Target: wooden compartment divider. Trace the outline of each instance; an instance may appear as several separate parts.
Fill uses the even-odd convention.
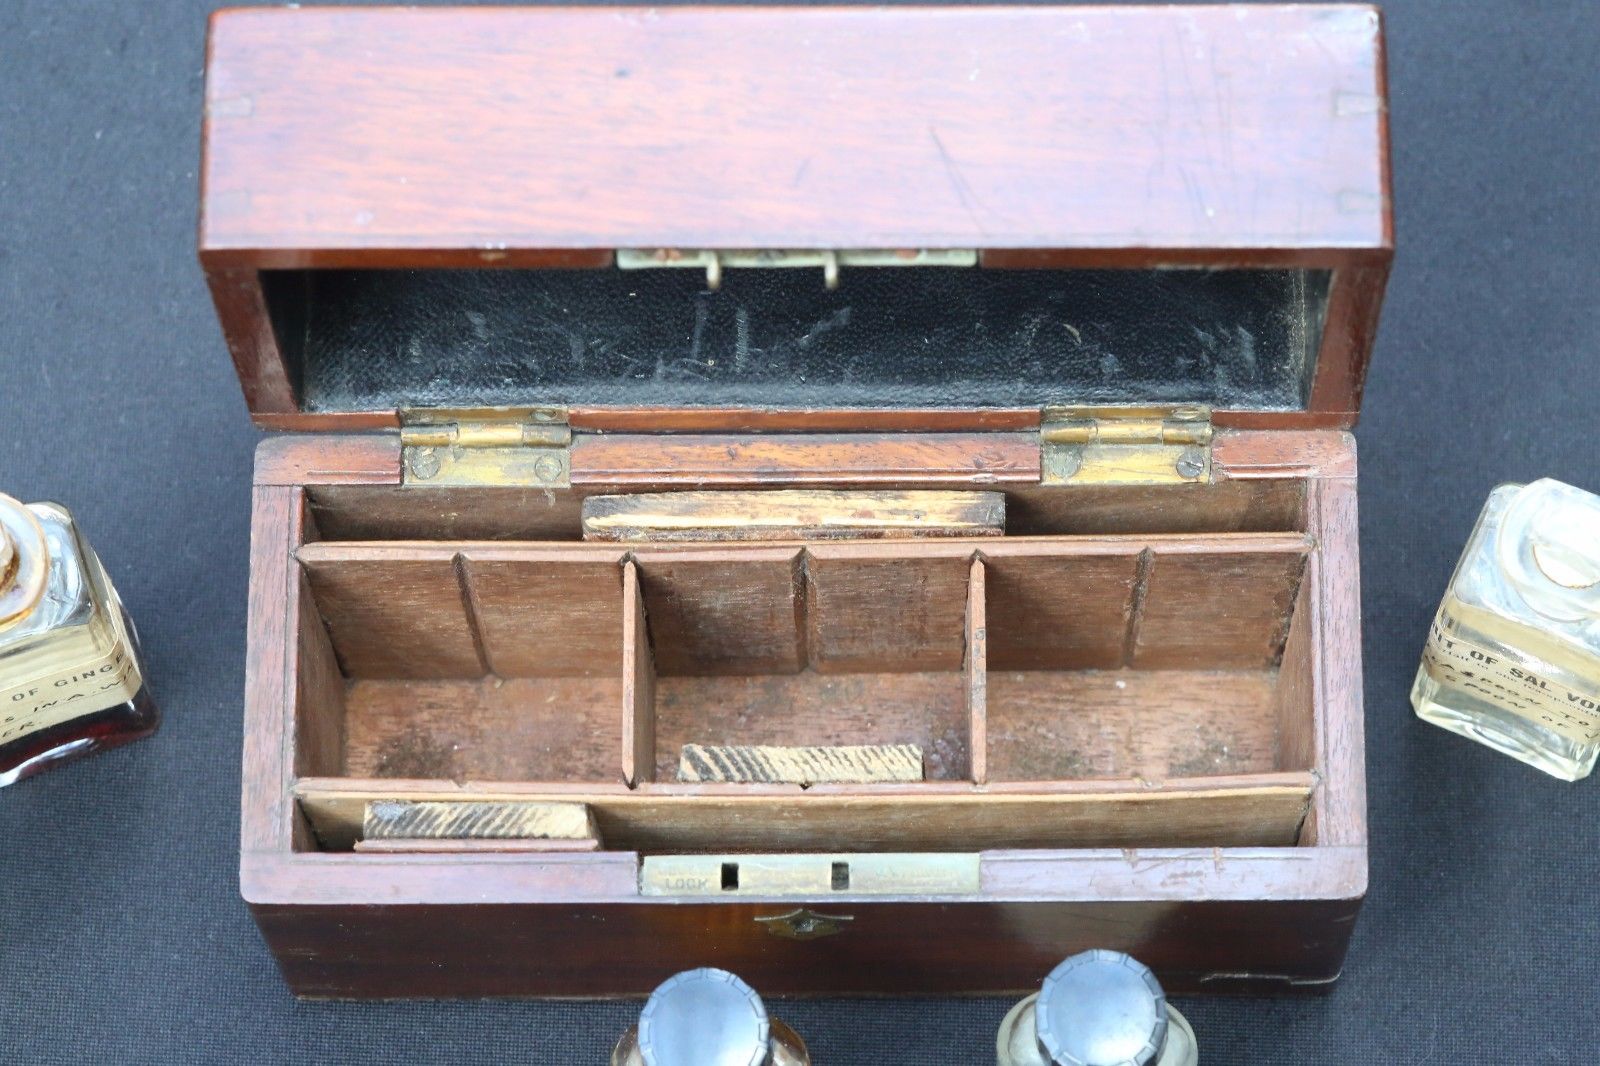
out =
[[[623,670],[622,708],[623,712],[622,745],[622,773],[624,782],[631,788],[641,781],[653,780],[655,775],[655,665],[644,602],[636,563],[629,558],[623,563],[622,648]]]
[[[296,615],[296,656],[299,666],[295,673],[293,706],[294,732],[297,742],[292,770],[299,776],[337,775],[345,771],[345,754],[347,747],[347,685],[326,627],[318,611],[307,576],[302,572],[289,575],[295,587]]]
[[[1142,581],[1152,551],[1142,542],[1102,544],[1078,552],[1069,540],[1046,543],[1031,542],[984,554],[988,630],[987,665],[994,671],[1055,671],[1115,669],[1125,665],[1127,644],[1137,620]]]
[[[970,566],[965,629],[965,663],[967,706],[969,725],[969,762],[971,779],[976,785],[987,783],[987,620],[986,565],[982,558],[974,558]]]
[[[1157,788],[1133,780],[995,784],[982,791],[965,782],[870,785],[790,785],[641,783],[637,788],[524,783],[307,778],[298,780],[294,791],[324,850],[348,850],[359,836],[366,804],[375,800],[580,802],[590,806],[607,849],[646,852],[691,851],[983,851],[1006,848],[1291,846],[1296,840],[1316,783],[1312,771],[1169,780]]]
[[[1308,581],[1302,584],[1294,604],[1294,617],[1303,620],[1300,624],[1291,624],[1284,647],[1271,704],[1276,728],[1277,766],[1313,766],[1316,758],[1315,719],[1303,710],[1313,703],[1315,629],[1310,608],[1311,587]]]
[[[1282,653],[1292,608],[1311,545],[1308,536],[1278,534],[1238,544],[1206,544],[1203,539],[1155,553],[1145,578],[1127,665],[1139,669],[1258,669],[1272,665]]]

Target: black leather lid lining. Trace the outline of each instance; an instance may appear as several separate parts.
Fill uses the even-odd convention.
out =
[[[1328,273],[1296,270],[1010,270],[930,267],[845,269],[838,290],[826,291],[820,270],[729,269],[718,292],[706,291],[704,274],[694,270],[338,270],[266,272],[266,290],[277,334],[296,374],[304,409],[314,412],[535,404],[763,408],[1032,407],[1055,403],[1190,402],[1228,409],[1303,410],[1322,328]]]

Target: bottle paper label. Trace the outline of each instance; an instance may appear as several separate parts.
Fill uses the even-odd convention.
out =
[[[1428,673],[1442,685],[1471,692],[1488,702],[1541,725],[1570,740],[1586,745],[1600,741],[1600,696],[1570,689],[1546,677],[1539,669],[1462,638],[1444,627],[1449,615],[1442,607],[1432,624],[1422,660]]]
[[[143,686],[142,675],[121,619],[113,614],[114,645],[107,654],[14,686],[0,688],[0,744],[11,742],[29,734],[124,703],[130,702]]]

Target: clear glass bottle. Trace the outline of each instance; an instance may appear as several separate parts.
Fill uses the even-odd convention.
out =
[[[726,970],[703,968],[679,973],[655,988],[641,1013],[639,1024],[624,1034],[612,1053],[611,1066],[809,1066],[811,1061],[803,1040],[784,1024],[769,1017],[761,997],[743,980]]]
[[[145,685],[135,632],[100,562],[65,508],[51,503],[24,504],[0,494],[0,786],[6,786],[68,761],[150,735],[159,725],[159,712]]]
[[[1465,548],[1433,622],[1410,698],[1418,715],[1425,720],[1478,741],[1566,781],[1589,775],[1600,752],[1600,497],[1555,480],[1543,479],[1526,485],[1502,484],[1491,493]]]
[[[1198,1066],[1198,1044],[1187,1020],[1167,1001],[1160,983],[1146,966],[1124,953],[1096,948],[1067,958],[1047,976],[1039,991],[1016,1004],[1001,1023],[996,1042],[997,1066]]]

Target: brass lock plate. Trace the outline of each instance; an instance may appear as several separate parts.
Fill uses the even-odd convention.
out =
[[[796,896],[819,898],[835,895],[976,895],[980,888],[980,862],[977,853],[857,853],[849,854],[690,855],[646,856],[640,866],[640,891],[642,895],[691,897]]]

